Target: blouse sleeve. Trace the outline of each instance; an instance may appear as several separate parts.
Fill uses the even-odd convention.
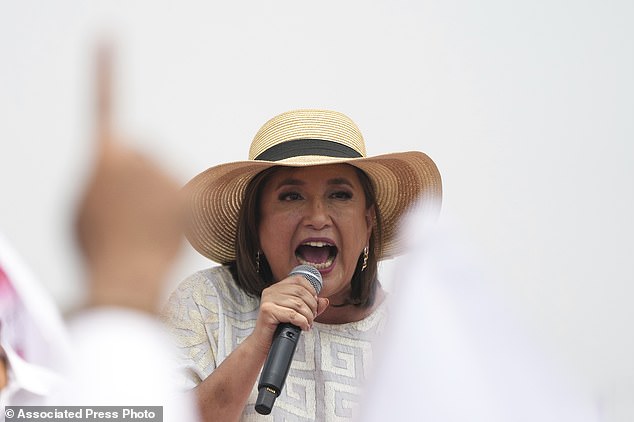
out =
[[[203,273],[197,273],[184,280],[171,295],[163,314],[163,318],[175,342],[177,354],[179,372],[182,376],[178,383],[185,389],[194,388],[210,375],[217,366],[218,346],[218,328],[219,322],[218,305],[219,301],[217,289],[206,279]]]

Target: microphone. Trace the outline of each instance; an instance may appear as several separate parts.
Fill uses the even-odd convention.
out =
[[[279,395],[284,385],[301,332],[301,328],[289,323],[283,323],[278,325],[273,337],[273,341],[261,374],[258,386],[259,393],[255,406],[255,410],[260,414],[266,415],[270,414],[275,401]],[[290,272],[289,276],[299,274],[309,281],[318,295],[322,286],[322,277],[318,270],[312,266],[308,265],[299,265]]]

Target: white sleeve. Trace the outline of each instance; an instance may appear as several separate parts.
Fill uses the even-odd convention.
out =
[[[200,274],[195,274],[182,283],[171,295],[164,312],[163,319],[177,348],[178,353],[176,366],[179,370],[179,386],[184,389],[191,389],[197,386],[216,369],[219,354],[218,335],[221,308],[219,294],[212,283],[207,283]]]
[[[98,308],[82,312],[72,318],[69,325],[75,356],[69,387],[65,399],[68,405],[103,405],[122,406],[126,405],[153,406],[163,406],[164,421],[197,421],[195,400],[192,393],[180,391],[175,385],[173,346],[159,320],[147,314],[123,308]]]

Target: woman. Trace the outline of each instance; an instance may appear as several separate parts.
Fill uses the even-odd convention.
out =
[[[352,417],[362,382],[367,378],[372,353],[371,340],[380,333],[386,317],[385,293],[377,279],[377,262],[398,253],[397,222],[409,206],[418,199],[429,206],[438,207],[441,194],[440,174],[432,160],[421,152],[396,153],[367,158],[363,138],[357,126],[342,113],[320,110],[297,110],[274,117],[259,130],[250,147],[249,160],[215,166],[195,177],[185,188],[191,201],[189,239],[199,253],[224,265],[199,272],[184,281],[170,298],[166,317],[182,351],[187,386],[195,387],[203,416],[206,420],[260,420],[254,409],[258,376],[269,351],[276,327],[281,323],[291,323],[303,329],[284,388],[273,409],[270,420],[335,420]],[[324,281],[319,295],[308,281],[297,275],[288,275],[299,263],[317,267]]]

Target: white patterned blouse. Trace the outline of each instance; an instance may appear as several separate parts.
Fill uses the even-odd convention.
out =
[[[302,333],[284,388],[275,403],[272,413],[265,417],[255,412],[254,405],[257,395],[257,385],[254,386],[242,416],[242,421],[262,420],[279,421],[331,421],[348,420],[355,417],[362,385],[368,377],[372,359],[372,340],[383,331],[387,316],[385,300],[373,313],[361,321],[337,325],[315,323],[310,331]],[[181,283],[169,300],[165,316],[179,348],[185,388],[193,388],[205,379],[234,349],[254,329],[258,312],[259,298],[251,297],[237,287],[227,267],[217,266],[194,274]]]

